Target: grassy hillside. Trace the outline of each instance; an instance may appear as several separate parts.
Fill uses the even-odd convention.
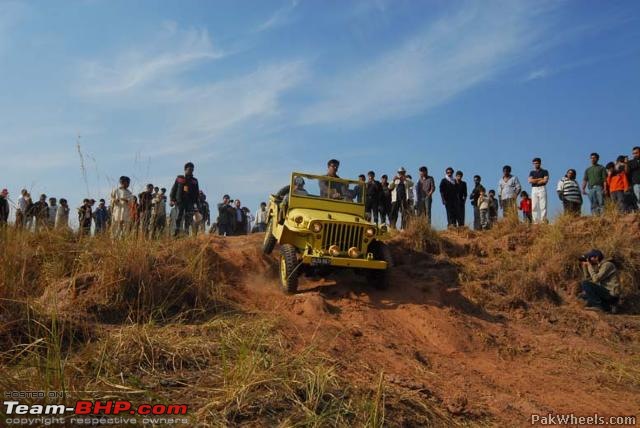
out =
[[[523,345],[531,330],[572,337],[581,343],[570,355],[558,348],[557,365],[573,364],[602,375],[611,397],[623,404],[627,393],[640,397],[640,363],[635,356],[640,345],[637,329],[638,291],[640,280],[639,218],[610,216],[603,218],[561,219],[554,225],[530,226],[505,221],[489,232],[447,231],[438,233],[417,224],[390,239],[397,267],[394,277],[397,287],[387,292],[371,292],[362,281],[347,274],[338,276],[337,283],[304,282],[300,296],[285,296],[275,289],[276,259],[259,254],[260,236],[149,241],[134,239],[115,241],[102,237],[89,239],[51,232],[32,234],[8,229],[1,232],[0,267],[0,372],[0,389],[7,391],[35,390],[66,391],[68,405],[79,399],[126,399],[135,402],[188,403],[190,423],[206,426],[245,425],[315,426],[450,425],[493,425],[515,415],[524,417],[532,402],[510,411],[498,401],[481,398],[476,388],[493,388],[477,369],[447,366],[455,352],[469,361],[511,364],[526,358],[529,365],[552,354],[536,354],[536,338]],[[626,315],[596,319],[577,308],[573,288],[580,276],[576,257],[595,246],[622,263]],[[505,402],[518,398],[517,388],[501,387]],[[477,379],[477,384],[460,386],[455,377]],[[578,378],[576,387],[588,387],[588,380]]]

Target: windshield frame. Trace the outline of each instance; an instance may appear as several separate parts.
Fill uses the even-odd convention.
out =
[[[337,203],[347,204],[355,206],[364,206],[366,197],[366,183],[356,180],[333,177],[325,175],[319,175],[297,172],[293,172],[291,175],[289,196],[290,200],[293,198],[298,198],[310,200],[319,200]],[[360,186],[359,192],[360,194],[360,202],[357,201],[357,193],[352,200],[337,199],[321,196],[296,194],[293,192],[294,186],[294,179],[297,177],[301,177],[305,179],[316,180],[318,184],[324,181],[329,181],[329,189],[331,189],[331,183],[338,183],[349,186],[349,185]]]

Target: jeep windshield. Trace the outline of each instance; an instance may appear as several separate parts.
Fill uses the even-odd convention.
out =
[[[303,174],[294,174],[292,177],[290,193],[292,197],[317,198],[335,201],[347,202],[360,205],[364,204],[364,184],[357,181],[341,179],[328,176],[318,176]]]

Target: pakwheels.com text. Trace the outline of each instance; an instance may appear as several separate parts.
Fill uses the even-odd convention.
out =
[[[637,422],[637,416],[603,416],[596,414],[588,416],[578,416],[574,414],[552,414],[550,413],[545,415],[537,414],[531,415],[531,425],[572,425],[591,425],[604,426],[608,425],[613,426],[635,426]]]

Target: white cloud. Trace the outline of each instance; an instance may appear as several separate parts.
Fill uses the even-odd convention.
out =
[[[524,79],[524,81],[530,81],[540,79],[547,77],[549,77],[552,73],[550,69],[546,67],[544,68],[543,68],[531,71]]]
[[[163,25],[164,32],[162,37],[143,47],[130,50],[119,55],[107,64],[101,61],[86,61],[81,64],[81,78],[80,89],[83,95],[118,95],[165,77],[169,77],[186,70],[196,65],[200,62],[222,58],[224,53],[214,48],[206,29],[192,29],[180,31],[174,23],[168,22]]]
[[[177,88],[166,94],[166,101],[172,103],[175,110],[175,125],[166,132],[165,143],[154,141],[154,155],[164,155],[198,148],[209,145],[216,145],[219,150],[227,145],[218,139],[225,136],[225,142],[236,137],[229,135],[233,131],[241,131],[245,141],[238,139],[236,145],[228,146],[226,150],[241,146],[251,145],[250,136],[265,129],[271,121],[281,117],[281,97],[289,90],[295,87],[308,77],[308,69],[305,62],[295,60],[288,62],[261,67],[253,72],[233,78],[201,86],[195,86],[184,89]],[[180,141],[179,146],[174,143]]]
[[[482,82],[487,81],[519,60],[539,41],[546,28],[539,18],[549,9],[548,5],[537,6],[529,2],[506,1],[494,3],[468,3],[455,14],[445,16],[421,31],[398,48],[383,54],[375,60],[320,83],[317,100],[302,112],[300,120],[303,124],[311,124],[341,122],[358,123],[393,117],[408,116],[443,103]]]
[[[286,5],[277,10],[265,21],[258,26],[255,31],[257,32],[261,32],[273,29],[281,26],[285,24],[290,20],[292,12],[296,8],[298,4],[298,0],[290,0]]]

